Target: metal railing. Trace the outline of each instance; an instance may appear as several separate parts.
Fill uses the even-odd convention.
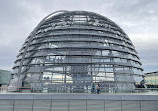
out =
[[[69,88],[61,87],[45,88],[39,88],[23,87],[15,87],[15,88],[13,87],[12,89],[7,87],[0,87],[0,93],[83,93],[96,94],[100,93],[98,94],[111,93],[157,93],[158,95],[158,88],[143,88],[127,89],[111,87],[100,87],[99,92],[97,89],[93,89],[90,87],[85,88],[87,89],[83,88]]]

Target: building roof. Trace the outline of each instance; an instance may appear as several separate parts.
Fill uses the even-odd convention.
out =
[[[144,74],[147,75],[148,75],[157,73],[158,75],[158,71],[154,71],[156,72],[150,72]]]

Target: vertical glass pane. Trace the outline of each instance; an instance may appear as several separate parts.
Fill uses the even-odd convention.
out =
[[[51,104],[51,100],[35,100],[34,103],[33,111],[50,111]]]
[[[15,101],[11,100],[0,100],[0,111],[12,111],[13,109],[13,102]]]
[[[105,111],[121,111],[121,101],[105,101]]]
[[[14,109],[14,111],[32,111],[33,100],[15,100]]]
[[[104,101],[94,100],[91,100],[87,101],[87,111],[104,111]]]
[[[154,108],[158,109],[158,101],[155,101],[156,107]]]
[[[60,100],[54,100],[56,101],[52,101],[52,104],[51,111],[68,111],[68,104],[69,102],[68,101]]]
[[[122,107],[123,111],[140,111],[140,108],[139,101],[122,101]]]
[[[70,100],[69,111],[86,111],[86,101],[80,100]]]
[[[157,111],[158,109],[156,109],[156,107],[158,104],[155,104],[158,102],[154,101],[141,101],[141,111]]]

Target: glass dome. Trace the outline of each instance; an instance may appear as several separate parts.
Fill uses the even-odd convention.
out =
[[[91,87],[92,83],[99,83],[102,88],[106,88],[109,90],[110,88],[121,89],[134,89],[143,79],[143,70],[141,66],[137,52],[134,46],[128,36],[119,26],[109,19],[101,15],[92,12],[82,11],[59,11],[49,15],[43,19],[27,38],[19,52],[13,68],[13,78],[10,82],[10,87],[30,87],[34,89],[38,89],[42,90],[47,89],[51,89],[60,92],[61,89],[65,89],[67,91],[74,91],[78,90],[83,91]]]

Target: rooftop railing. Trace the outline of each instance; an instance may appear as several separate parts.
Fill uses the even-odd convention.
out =
[[[1,87],[0,89],[0,93],[82,93],[95,94],[99,94],[114,93],[137,93],[152,94],[152,93],[154,94],[158,94],[158,88],[143,88],[127,89],[121,89],[113,87],[109,88],[110,87],[100,87],[99,92],[97,89],[93,89],[90,87],[86,88],[88,89],[80,88],[67,88],[63,87],[49,88],[37,88],[25,87],[11,88],[13,89],[6,87]]]

